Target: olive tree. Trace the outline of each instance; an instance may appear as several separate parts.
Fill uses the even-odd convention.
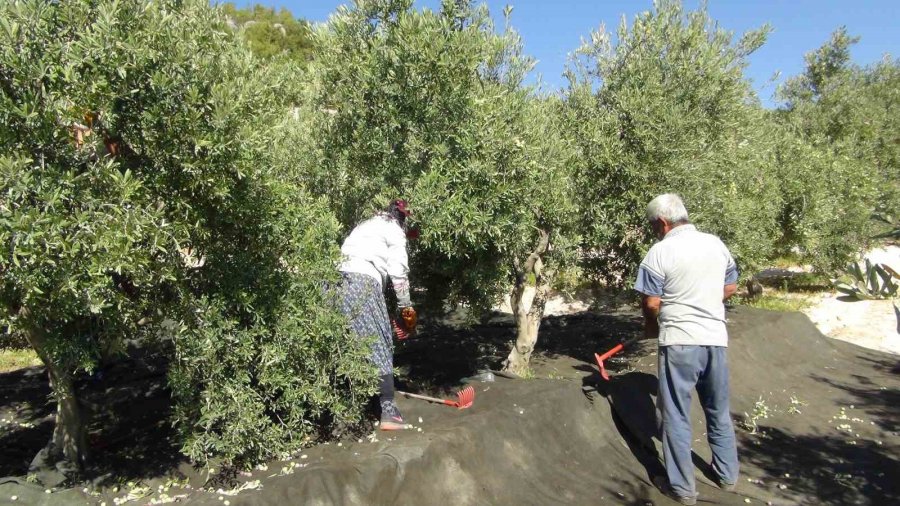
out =
[[[779,204],[774,171],[773,139],[764,114],[743,72],[749,55],[764,43],[767,29],[748,32],[735,42],[731,33],[719,28],[703,9],[686,13],[678,2],[658,1],[652,10],[639,15],[629,24],[624,18],[614,38],[605,28],[595,31],[576,53],[567,70],[570,82],[566,96],[568,125],[579,150],[576,175],[586,271],[612,286],[628,283],[651,239],[644,217],[645,205],[656,195],[667,192],[681,193],[693,220],[705,230],[720,235],[734,253],[744,272],[751,271],[772,252]]]
[[[85,69],[89,61],[102,68],[105,64],[104,44],[89,42],[99,31],[110,31],[115,20],[106,9],[93,10],[87,3],[7,2],[0,9],[3,28],[0,46],[0,129],[2,185],[2,265],[3,318],[10,328],[23,333],[46,366],[57,405],[57,423],[48,449],[51,459],[64,458],[79,467],[87,460],[86,436],[72,376],[79,369],[89,370],[103,347],[114,347],[124,336],[139,334],[150,327],[138,325],[145,316],[155,280],[175,279],[179,261],[177,245],[188,241],[186,230],[166,220],[165,203],[134,172],[108,155],[115,142],[96,128],[99,118],[95,106],[103,85],[94,80],[95,73]],[[98,13],[104,14],[93,24],[88,19]]]
[[[307,155],[312,177],[311,187],[331,200],[333,209],[347,229],[395,196],[404,196],[412,202],[415,219],[421,226],[421,239],[413,246],[413,283],[425,289],[425,300],[417,302],[435,310],[448,303],[466,303],[476,314],[493,306],[510,290],[518,324],[518,338],[505,365],[516,372],[525,370],[535,343],[548,285],[556,269],[572,259],[572,225],[574,214],[568,167],[572,152],[561,133],[560,100],[542,96],[522,83],[533,62],[522,54],[521,38],[509,28],[498,32],[485,6],[473,7],[468,2],[444,1],[440,12],[412,10],[412,1],[358,0],[351,8],[341,8],[316,35],[317,57],[310,68],[312,82],[309,103],[310,130],[318,134]]]
[[[876,224],[871,218],[878,205],[879,184],[870,165],[845,153],[837,153],[828,148],[823,138],[817,137],[818,141],[805,137],[788,118],[781,118],[771,124],[779,134],[776,143],[776,173],[779,184],[780,198],[778,253],[796,257],[798,261],[807,262],[820,272],[831,273],[845,266],[848,261],[870,242],[876,231]]]
[[[803,73],[788,80],[777,92],[784,104],[772,115],[780,130],[778,150],[780,183],[783,199],[784,246],[800,251],[802,258],[827,271],[841,267],[875,235],[875,223],[869,218],[873,212],[895,215],[900,209],[900,149],[896,140],[899,114],[897,96],[900,89],[900,67],[897,60],[888,56],[874,65],[863,68],[851,63],[850,49],[859,37],[851,37],[845,28],[837,29],[824,45],[806,55],[806,67]]]
[[[101,352],[115,351],[125,338],[157,339],[171,358],[169,378],[175,404],[175,420],[187,455],[201,462],[217,454],[231,460],[264,458],[295,447],[319,427],[358,420],[362,400],[372,389],[375,372],[366,362],[366,344],[349,338],[323,287],[335,274],[338,223],[322,201],[301,188],[289,142],[297,135],[290,109],[296,99],[293,68],[261,64],[227,26],[224,17],[205,1],[22,1],[0,5],[0,292],[3,323],[25,334],[47,367],[57,405],[57,425],[45,456],[81,466],[87,461],[85,424],[72,380],[79,371],[91,370]]]

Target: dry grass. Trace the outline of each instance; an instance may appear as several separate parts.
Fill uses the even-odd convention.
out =
[[[33,350],[29,348],[0,348],[0,373],[8,372],[23,368],[41,365],[41,362]]]
[[[815,304],[815,297],[799,293],[780,290],[767,289],[763,296],[753,300],[746,301],[748,306],[764,309],[789,312],[790,311],[799,312]]]
[[[762,280],[764,287],[764,292],[762,296],[756,299],[744,301],[748,306],[777,311],[801,311],[814,305],[817,301],[818,295],[832,290],[830,280],[822,274],[801,272],[796,272],[783,276],[770,278]],[[782,259],[785,265],[789,266],[789,259]]]

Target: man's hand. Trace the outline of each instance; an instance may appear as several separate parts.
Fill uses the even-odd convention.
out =
[[[734,284],[730,284],[724,285],[723,300],[723,301],[729,299],[737,290],[737,285],[735,282]]]
[[[659,327],[658,318],[660,309],[661,301],[660,297],[644,295],[642,299],[642,310],[644,317],[644,323],[645,337],[650,338],[658,338],[659,332]]]

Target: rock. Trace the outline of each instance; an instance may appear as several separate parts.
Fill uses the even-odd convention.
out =
[[[63,485],[78,474],[77,468],[69,462],[61,460],[51,464],[50,450],[49,446],[39,451],[32,461],[29,467],[29,474],[33,474],[37,478],[38,482],[49,488],[55,488]]]
[[[746,281],[746,287],[749,299],[756,299],[763,295],[764,291],[763,287],[758,280],[754,277],[751,278]]]

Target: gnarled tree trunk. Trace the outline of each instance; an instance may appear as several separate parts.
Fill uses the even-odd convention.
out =
[[[71,370],[63,365],[56,363],[49,352],[45,335],[38,326],[31,324],[28,309],[22,308],[19,313],[27,339],[47,368],[52,394],[57,402],[56,421],[52,437],[48,444],[35,458],[32,462],[30,471],[34,472],[51,466],[68,471],[81,471],[88,458],[85,429],[82,419]]]
[[[549,288],[544,279],[542,256],[548,251],[550,234],[544,230],[540,230],[541,236],[535,249],[529,256],[524,265],[517,269],[516,279],[511,295],[511,304],[517,327],[517,339],[504,364],[503,369],[519,375],[527,374],[529,367],[529,362],[537,340],[539,328],[544,311],[547,293]]]

